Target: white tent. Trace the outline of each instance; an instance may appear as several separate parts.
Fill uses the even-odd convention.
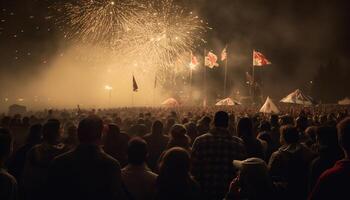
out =
[[[227,106],[240,105],[241,103],[237,101],[230,98],[227,98],[223,99],[219,101],[214,105],[218,106]]]
[[[286,103],[297,104],[305,105],[309,106],[314,104],[314,100],[309,96],[304,94],[303,93],[300,89],[298,89],[296,90],[287,96],[283,98],[280,102]]]
[[[271,98],[267,97],[267,98],[263,106],[261,107],[260,112],[265,113],[279,113],[279,109],[277,107],[273,102]]]
[[[175,107],[180,105],[176,99],[172,98],[169,98],[167,99],[161,103],[162,105],[170,107]]]
[[[350,105],[350,99],[347,97],[342,100],[338,101],[338,104],[341,105]]]

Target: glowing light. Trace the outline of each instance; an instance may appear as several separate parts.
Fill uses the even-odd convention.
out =
[[[105,87],[105,90],[110,91],[114,89],[109,85],[105,85],[104,89]]]
[[[25,100],[23,98],[19,98],[17,99],[19,102],[23,102]]]

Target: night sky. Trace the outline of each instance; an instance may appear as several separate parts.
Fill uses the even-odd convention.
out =
[[[228,43],[229,63],[232,84],[240,85],[238,83],[244,81],[244,72],[249,70],[251,66],[251,53],[253,48],[262,52],[270,59],[273,64],[263,69],[258,69],[258,74],[268,88],[267,92],[275,91],[277,93],[286,89],[290,90],[299,87],[311,80],[320,65],[334,59],[339,60],[343,67],[348,67],[350,48],[349,34],[350,2],[345,0],[310,0],[306,1],[286,0],[204,0],[182,1],[183,4],[190,6],[199,13],[202,18],[213,28],[207,35],[208,44],[204,47],[220,54],[221,49]],[[61,34],[53,23],[52,12],[48,8],[55,1],[33,0],[1,0],[0,5],[0,84],[4,76],[8,79],[20,77],[29,81],[44,68],[49,66],[51,57],[59,54],[62,47]],[[276,81],[280,83],[278,88],[275,86]],[[217,77],[215,70],[212,77]]]

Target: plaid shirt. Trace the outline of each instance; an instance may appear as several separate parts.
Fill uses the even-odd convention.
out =
[[[236,170],[231,162],[234,160],[242,160],[246,158],[246,154],[243,142],[240,138],[231,135],[227,129],[221,128],[214,128],[208,133],[201,136],[196,139],[193,145],[192,154],[192,174],[200,184],[201,188],[203,192],[203,196],[210,200],[215,199],[223,199],[229,187],[229,184],[236,175]]]

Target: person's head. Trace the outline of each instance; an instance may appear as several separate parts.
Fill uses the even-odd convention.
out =
[[[127,155],[128,153],[128,160],[129,164],[134,165],[141,165],[145,163],[147,156],[148,152],[147,143],[142,139],[138,137],[134,137],[136,138],[131,139],[128,144]]]
[[[35,124],[30,127],[29,133],[26,139],[26,142],[32,144],[39,144],[41,142],[42,138],[42,125],[40,124]]]
[[[211,118],[207,116],[203,116],[199,121],[199,122],[201,125],[205,125],[210,126],[211,120]]]
[[[338,144],[337,131],[335,127],[327,126],[320,126],[322,127],[318,127],[316,133],[316,139],[321,148],[333,148],[338,147]]]
[[[304,116],[299,116],[296,120],[296,128],[299,130],[297,131],[304,132],[308,125],[308,121],[306,117]]]
[[[80,143],[97,144],[100,142],[103,128],[103,123],[102,119],[95,115],[91,115],[86,118],[80,121],[78,128],[78,138],[80,142]]]
[[[120,130],[119,126],[113,123],[109,123],[111,124],[108,124],[108,129],[107,134],[106,132],[107,137],[115,138],[119,133],[120,135]]]
[[[338,138],[340,146],[341,146],[345,153],[348,158],[350,154],[350,117],[348,117],[343,120],[337,125],[338,134]]]
[[[244,138],[248,138],[253,136],[253,124],[250,118],[246,117],[242,117],[238,122],[237,126],[237,130],[238,136]]]
[[[171,135],[173,138],[177,138],[182,137],[186,135],[187,131],[185,127],[186,126],[184,126],[180,124],[176,124],[172,126],[170,131]]]
[[[222,128],[226,128],[228,127],[229,119],[228,113],[224,111],[219,111],[215,113],[214,120],[214,126],[217,127]]]
[[[317,128],[318,130],[317,126],[309,126],[305,131],[305,133],[313,144],[314,143],[316,142],[316,138]]]
[[[267,132],[271,131],[271,126],[269,122],[267,121],[261,121],[259,127],[259,132]]]
[[[12,150],[12,138],[10,133],[8,129],[2,128],[0,128],[0,163],[1,165],[10,154],[11,154]]]
[[[172,179],[178,180],[182,180],[188,177],[189,176],[190,164],[190,155],[185,149],[178,147],[173,147],[166,151],[160,163],[159,168],[159,177],[161,180],[164,179],[164,181],[168,182]]]
[[[264,199],[272,194],[273,190],[273,183],[269,175],[267,166],[265,162],[259,158],[252,157],[242,161],[236,160],[233,161],[233,165],[239,170],[239,183],[241,192],[245,196],[249,197],[253,199]]]
[[[281,144],[293,144],[298,143],[299,139],[299,134],[296,127],[295,127],[291,125],[283,125],[280,129],[281,135],[279,136],[281,136],[280,140]]]
[[[152,126],[152,129],[151,130],[153,135],[161,135],[163,132],[163,123],[161,121],[158,120],[154,121],[154,122]]]
[[[270,122],[273,127],[274,127],[278,126],[278,122],[279,118],[278,115],[274,114],[273,113],[270,117]]]
[[[42,130],[43,134],[43,140],[49,144],[53,144],[51,145],[58,144],[60,141],[61,137],[61,133],[60,124],[59,120],[55,119],[49,119],[44,125]]]

